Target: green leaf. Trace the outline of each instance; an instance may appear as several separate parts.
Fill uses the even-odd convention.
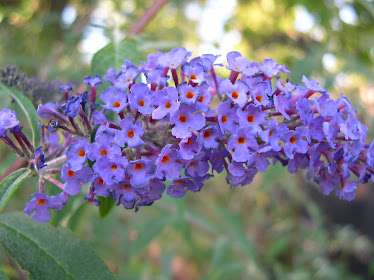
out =
[[[50,225],[37,223],[25,214],[21,213],[7,213],[0,216],[0,243],[14,260],[24,269],[30,272],[30,279],[42,280],[47,279],[115,279],[115,277],[103,261],[86,243],[69,231],[63,228],[54,228]]]
[[[39,117],[35,108],[31,101],[22,93],[16,89],[12,87],[10,87],[4,83],[0,82],[1,87],[9,94],[14,98],[21,108],[27,117],[31,127],[32,132],[33,144],[35,148],[38,148],[40,143],[41,132],[41,128],[38,123],[40,118]],[[5,91],[0,91],[3,92]]]
[[[23,168],[17,170],[10,174],[5,178],[3,180],[0,184],[0,212],[3,210],[6,205],[8,201],[17,189],[20,183],[31,174],[31,170],[27,168]]]
[[[96,53],[92,59],[91,68],[91,76],[99,75],[103,78],[107,71],[110,67],[114,68],[117,72],[121,67],[119,66],[123,65],[125,59],[129,60],[135,64],[140,64],[140,57],[135,43],[127,39],[125,39],[118,42],[112,42],[107,45]],[[105,81],[104,86],[110,86]]]
[[[3,270],[0,268],[0,280],[9,280],[9,279]]]
[[[99,208],[99,215],[102,219],[103,218],[108,215],[111,210],[116,203],[117,202],[110,197],[99,197],[101,204],[98,208]]]

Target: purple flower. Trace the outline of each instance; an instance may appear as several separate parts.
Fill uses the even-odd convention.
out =
[[[232,157],[234,161],[240,162],[244,162],[250,159],[250,151],[257,151],[259,147],[256,140],[254,137],[253,127],[241,127],[237,129],[236,134],[234,134],[229,138],[227,146],[227,150],[230,151],[234,150]]]
[[[266,130],[260,133],[261,139],[265,142],[270,144],[273,150],[277,152],[281,150],[281,146],[279,144],[279,140],[281,136],[289,130],[287,126],[287,124],[283,123],[279,125],[277,125],[277,121],[276,119],[272,119],[269,125]]]
[[[204,146],[205,148],[210,149],[210,148],[214,149],[218,148],[219,144],[220,143],[215,140],[222,140],[224,136],[221,131],[218,125],[213,125],[215,126],[210,126],[203,129],[200,133],[199,140],[199,144],[200,146]]]
[[[209,86],[208,85],[204,83],[205,84],[199,85],[196,87],[199,93],[199,97],[196,103],[195,103],[198,109],[203,112],[206,112],[210,110],[210,106],[209,105],[212,99],[212,95],[210,91],[208,89]]]
[[[88,85],[89,85],[89,87],[93,88],[98,86],[99,85],[104,83],[102,81],[100,75],[98,75],[94,77],[85,77],[83,78],[83,82]]]
[[[72,143],[69,147],[69,148],[66,154],[67,156],[67,161],[71,167],[72,171],[76,171],[82,168],[82,167],[87,161],[87,155],[89,148],[90,144],[83,138],[77,137]]]
[[[48,166],[45,163],[44,154],[42,152],[42,146],[41,146],[35,150],[34,155],[35,164],[38,170],[44,167],[44,166]]]
[[[113,68],[109,68],[106,75],[104,75],[104,80],[110,83],[113,83],[115,81],[117,74],[115,69]]]
[[[130,182],[133,187],[138,188],[142,187],[143,186],[149,182],[149,181],[154,175],[155,170],[153,164],[150,160],[140,160],[130,161],[128,165],[127,166],[127,172],[130,178]]]
[[[59,90],[60,88],[60,93],[67,93],[73,90],[72,86],[68,84],[64,84],[66,85],[60,86]]]
[[[64,114],[69,116],[69,117],[73,118],[78,115],[80,107],[81,107],[82,99],[79,97],[81,96],[72,96],[68,98],[64,104],[60,107]]]
[[[18,119],[17,118],[17,113],[14,111],[7,108],[3,108],[0,112],[0,128],[3,129],[9,129],[14,127],[18,125],[19,123]]]
[[[168,52],[160,55],[157,60],[156,65],[161,66],[159,67],[166,68],[175,69],[186,62],[191,53],[184,48],[176,48]]]
[[[180,84],[178,88],[178,90],[180,97],[181,102],[190,105],[196,102],[198,95],[197,88],[193,87],[185,82],[181,84]]]
[[[266,118],[264,117],[268,117],[268,113],[265,112],[260,110],[259,108],[252,104],[251,104],[246,107],[244,111],[240,108],[237,109],[237,115],[239,118],[239,123],[240,127],[244,127],[247,126],[252,127],[252,133],[256,133],[257,134],[261,132],[262,132],[262,130],[261,125],[265,127],[268,123],[268,121],[264,119]]]
[[[179,108],[180,107],[180,103],[178,100],[178,91],[173,87],[167,87],[159,91],[156,91],[154,95],[153,96],[153,104],[159,107],[153,110],[152,114],[152,118],[156,120],[162,119],[163,118],[168,114],[172,114],[176,112]]]
[[[263,82],[259,82],[254,85],[250,91],[251,96],[253,101],[256,106],[262,106],[267,107],[272,104],[269,98],[272,94],[272,89],[270,80],[268,80]]]
[[[329,95],[327,94],[323,94],[322,96],[313,100],[316,108],[322,117],[334,117],[338,111],[337,105],[335,101],[331,99],[329,99]]]
[[[46,127],[47,130],[51,132],[57,130],[55,129],[59,128],[59,120],[57,119],[55,119],[51,118]]]
[[[294,151],[304,154],[308,151],[308,142],[303,138],[305,137],[306,139],[308,128],[306,127],[298,127],[297,126],[296,131],[289,131],[282,135],[281,140],[285,141],[284,142],[284,151],[287,157],[291,159],[295,158],[294,157]]]
[[[137,122],[134,124],[135,120],[133,116],[127,116],[127,117],[119,122],[119,126],[120,126],[122,130],[116,130],[115,134],[115,138],[118,144],[122,147],[124,147],[126,143],[130,148],[138,147],[144,144],[144,142],[141,138],[145,131],[142,126],[141,123]]]
[[[201,146],[199,145],[197,141],[197,137],[195,133],[192,133],[190,137],[189,138],[185,138],[180,141],[179,146],[180,149],[179,154],[180,157],[185,160],[190,160],[194,158],[195,154],[199,152],[201,150]]]
[[[130,104],[137,109],[140,113],[145,114],[150,114],[152,113],[154,109],[152,99],[153,99],[153,95],[149,92],[149,89],[147,85],[143,83],[135,83],[137,84],[133,85],[130,91],[129,98]]]
[[[63,167],[61,171],[61,179],[65,182],[64,187],[64,191],[70,195],[74,195],[78,194],[81,190],[82,185],[91,181],[93,175],[93,171],[92,170],[89,166],[85,166],[80,169],[81,170],[73,171],[68,163],[66,163]]]
[[[221,173],[224,169],[225,165],[225,158],[226,158],[230,156],[230,153],[224,148],[220,150],[213,150],[211,155],[210,157],[210,161],[213,170],[217,171],[217,173]]]
[[[120,113],[123,109],[127,107],[128,103],[127,102],[127,94],[124,92],[119,90],[115,90],[115,88],[113,87],[109,87],[102,93],[100,97],[104,102],[105,103],[102,107],[110,111],[112,111],[116,113]]]
[[[170,119],[170,123],[176,125],[172,130],[173,137],[182,138],[188,138],[192,133],[191,129],[198,130],[202,129],[205,125],[205,118],[200,112],[194,113],[196,110],[196,106],[193,105],[189,106],[182,103],[178,111],[171,115]]]
[[[325,89],[319,86],[319,83],[313,80],[308,80],[308,78],[307,77],[303,75],[302,80],[302,81],[306,86],[309,89],[315,92],[318,92],[323,93],[328,92]]]
[[[156,172],[155,174],[157,178],[162,179],[166,178],[166,180],[170,181],[179,178],[181,173],[182,167],[182,165],[178,157],[178,153],[176,149],[171,149],[172,145],[171,144],[167,144],[161,151],[161,152],[155,162],[156,168]]]
[[[86,196],[85,194],[84,198],[87,202],[88,203],[95,206],[99,206],[101,205],[101,201],[97,199],[92,196]]]
[[[292,83],[288,81],[289,82],[284,82],[278,78],[275,84],[275,85],[280,91],[286,93],[287,96],[290,96],[292,91],[294,91],[297,87],[297,85],[295,85]]]
[[[122,154],[121,149],[117,144],[112,144],[110,140],[111,137],[105,134],[100,134],[95,138],[95,142],[90,144],[89,149],[89,151],[87,157],[92,161],[94,161],[98,159],[102,156],[108,156],[106,157],[111,158],[114,156],[119,156]]]
[[[129,88],[130,84],[134,83],[140,73],[138,69],[134,66],[130,66],[126,68],[122,70],[122,71],[113,81],[113,86],[117,89],[124,91],[128,88]]]
[[[165,86],[167,82],[167,81],[170,77],[166,75],[163,76],[164,70],[161,68],[157,68],[155,69],[150,71],[146,73],[146,79],[148,84],[159,86]]]
[[[191,82],[197,84],[205,82],[205,78],[206,72],[203,66],[200,64],[191,65],[190,63],[186,63],[182,66],[182,70]]]
[[[230,80],[226,79],[222,81],[221,82],[219,86],[219,92],[222,94],[226,94],[230,99],[233,103],[238,105],[242,108],[246,105],[248,101],[248,97],[247,93],[249,90],[249,86],[248,88],[247,84],[240,80],[237,80],[233,85]]]
[[[236,123],[238,122],[238,118],[236,113],[239,107],[235,106],[232,107],[230,101],[225,101],[227,102],[220,103],[217,108],[219,125],[222,133],[225,133],[225,131],[228,131],[232,133],[232,134],[235,133],[238,126]]]
[[[101,177],[105,184],[110,185],[116,182],[119,182],[125,179],[125,167],[127,166],[128,162],[126,158],[127,157],[119,156],[114,156],[111,158],[106,157],[108,156],[102,156],[94,163],[93,168],[95,172],[96,173]]]
[[[199,191],[200,189],[195,182],[191,180],[188,178],[181,178],[177,180],[172,181],[174,182],[167,188],[167,194],[175,198],[180,198],[184,196],[186,194],[187,190],[194,191]]]
[[[56,196],[49,196],[43,193],[34,193],[32,195],[33,197],[30,201],[26,203],[25,207],[24,212],[29,215],[35,220],[42,223],[47,222],[51,219],[51,214],[49,213],[49,209],[60,210],[62,209],[63,205],[61,199]]]
[[[186,169],[186,175],[193,177],[201,177],[205,175],[209,170],[210,169],[210,165],[209,164],[205,158],[206,154],[204,151],[199,152],[201,153],[196,154],[194,158],[187,164]]]
[[[290,104],[286,94],[278,94],[280,95],[275,95],[273,98],[275,107],[277,111],[278,111],[288,120],[290,120],[291,119],[286,110],[290,109]]]
[[[272,59],[265,59],[262,66],[260,66],[260,70],[268,77],[271,78],[278,74],[281,70],[284,73],[291,73],[287,68],[287,67],[283,65],[279,65],[275,60],[271,58]]]

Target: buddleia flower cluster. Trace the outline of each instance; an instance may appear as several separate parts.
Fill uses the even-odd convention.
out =
[[[40,223],[50,220],[49,209],[61,209],[71,196],[79,195],[84,184],[90,184],[89,191],[83,197],[88,203],[99,206],[101,197],[109,197],[127,209],[150,205],[164,195],[180,198],[188,192],[198,192],[203,188],[206,180],[218,173],[225,172],[227,182],[232,188],[250,184],[257,172],[265,172],[270,164],[280,162],[292,173],[302,169],[308,169],[308,177],[317,182],[323,194],[327,195],[334,191],[340,199],[353,200],[358,183],[373,179],[374,153],[374,141],[369,145],[365,143],[367,128],[356,117],[356,112],[349,100],[341,94],[337,100],[332,99],[329,93],[316,82],[303,76],[301,86],[276,76],[281,72],[290,73],[286,66],[280,65],[273,59],[266,59],[261,63],[249,61],[238,52],[227,53],[227,65],[216,64],[217,56],[209,54],[190,59],[191,53],[182,47],[166,53],[158,52],[147,57],[147,61],[138,66],[125,59],[121,69],[110,68],[103,78],[109,86],[105,89],[100,76],[83,78],[90,91],[72,94],[73,90],[69,84],[61,87],[63,102],[39,105],[37,112],[43,121],[43,145],[36,150],[23,136],[14,111],[3,109],[0,114],[1,139],[21,156],[28,158],[39,178],[39,191],[33,194],[24,211]],[[44,193],[44,180],[52,182],[62,189],[58,196],[49,196]],[[216,68],[226,68],[228,80],[216,74]],[[15,144],[6,134],[8,130],[14,135],[20,147]],[[62,182],[54,176],[60,173]]]

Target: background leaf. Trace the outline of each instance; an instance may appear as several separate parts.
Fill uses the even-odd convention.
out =
[[[17,170],[12,173],[5,178],[0,184],[0,212],[3,210],[6,205],[8,201],[17,189],[20,183],[31,174],[31,170],[27,168],[24,168]]]
[[[99,256],[85,243],[71,232],[61,228],[54,228],[48,224],[41,224],[36,222],[26,215],[21,213],[7,213],[0,216],[0,242],[12,258],[19,263],[22,268],[30,272],[30,279],[38,279],[36,280],[51,279],[115,279],[113,274]]]
[[[118,42],[112,42],[107,45],[96,53],[92,59],[91,68],[91,76],[99,75],[103,78],[107,71],[110,67],[114,68],[117,72],[121,67],[120,66],[124,64],[124,59],[130,60],[136,65],[140,63],[140,57],[135,43],[127,39],[125,39]],[[110,85],[104,81],[104,86],[107,87]]]
[[[0,92],[5,92],[9,94],[14,98],[21,108],[27,117],[31,127],[32,133],[33,144],[35,148],[39,148],[41,133],[41,129],[38,123],[40,118],[39,117],[34,106],[30,100],[22,93],[16,89],[12,87],[10,87],[4,83],[0,82],[1,87],[5,90]]]
[[[99,197],[101,204],[98,208],[99,208],[99,215],[102,219],[103,218],[113,209],[113,206],[118,202],[114,200],[109,196],[110,197]]]

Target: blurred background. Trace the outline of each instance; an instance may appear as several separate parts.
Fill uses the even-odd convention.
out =
[[[323,1],[291,0],[230,1],[226,0],[186,1],[168,0],[0,0],[0,68],[6,72],[7,65],[16,65],[19,73],[30,78],[31,87],[41,92],[57,91],[59,83],[71,82],[77,86],[90,72],[90,64],[93,54],[110,42],[127,37],[136,42],[143,61],[150,52],[182,46],[192,51],[194,57],[205,53],[222,54],[222,62],[227,52],[237,50],[254,62],[272,58],[285,65],[293,72],[287,77],[299,84],[303,75],[319,81],[336,99],[342,91],[351,100],[358,112],[359,119],[369,127],[368,139],[374,138],[374,2],[370,0],[327,0]],[[258,174],[251,185],[230,189],[226,183],[224,174],[219,175],[209,181],[200,193],[189,193],[183,199],[172,199],[166,196],[150,207],[144,207],[137,213],[117,207],[104,218],[99,218],[98,209],[87,204],[82,197],[74,197],[62,211],[54,214],[51,224],[67,227],[87,241],[102,257],[119,279],[370,279],[374,279],[374,200],[372,183],[359,186],[355,202],[342,202],[333,196],[325,197],[320,193],[317,186],[306,178],[305,172],[291,174],[279,164],[268,168],[266,173]],[[37,187],[37,180],[24,182],[7,206],[6,211],[20,211]],[[0,258],[3,270],[14,279],[24,279],[26,274],[0,248]],[[158,8],[154,18],[141,30],[134,30],[134,23],[155,3]],[[0,149],[0,176],[15,161],[15,156],[2,145]],[[2,107],[18,108],[8,97],[1,96]]]

